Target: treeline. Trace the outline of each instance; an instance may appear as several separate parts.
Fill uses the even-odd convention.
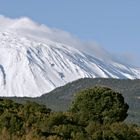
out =
[[[47,109],[45,105],[41,105],[35,102],[31,102],[29,101],[24,104],[20,104],[10,100],[6,99],[0,99],[0,140],[140,140],[140,129],[137,125],[131,124],[127,124],[123,122],[127,116],[128,106],[125,102],[123,96],[119,93],[115,92],[108,88],[100,87],[94,87],[96,88],[88,89],[84,90],[76,94],[75,98],[71,104],[67,112],[52,112],[48,107]]]

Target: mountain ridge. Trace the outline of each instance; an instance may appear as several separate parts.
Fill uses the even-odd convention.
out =
[[[35,97],[40,96],[45,93],[49,92],[57,87],[64,85],[69,82],[82,78],[99,78],[97,77],[106,78],[117,78],[123,79],[127,78],[132,79],[140,79],[140,69],[126,65],[113,61],[106,62],[103,60],[90,55],[83,52],[67,45],[50,40],[42,38],[37,38],[36,35],[20,33],[19,31],[14,30],[7,30],[5,31],[0,31],[0,89],[1,93],[0,96],[18,96],[22,97],[24,96],[31,97]]]

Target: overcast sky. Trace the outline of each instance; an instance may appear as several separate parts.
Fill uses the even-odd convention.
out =
[[[16,0],[0,0],[0,14],[4,16],[12,19],[24,17],[28,17],[38,23],[46,25],[51,28],[56,28],[67,32],[84,41],[97,43],[98,45],[112,53],[115,57],[116,56],[123,61],[127,62],[140,67],[140,25],[140,0],[119,0],[115,1],[111,0],[22,0],[24,1]]]

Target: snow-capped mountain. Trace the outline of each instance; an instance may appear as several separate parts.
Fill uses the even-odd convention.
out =
[[[36,32],[32,32],[32,29],[30,35],[25,32],[17,30],[12,27],[3,30],[4,27],[0,29],[0,96],[27,96],[34,97],[39,96],[67,83],[75,80],[80,78],[89,77],[93,78],[97,77],[108,78],[129,78],[131,79],[140,78],[140,69],[119,63],[111,60],[107,62],[100,58],[95,57],[88,54],[63,43],[56,42],[52,39],[44,38],[37,37]],[[17,27],[18,25],[13,24]]]

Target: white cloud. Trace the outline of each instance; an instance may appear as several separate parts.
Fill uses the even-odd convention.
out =
[[[82,41],[73,35],[68,32],[54,28],[51,28],[45,25],[41,24],[39,24],[26,17],[23,17],[15,19],[8,18],[4,16],[0,15],[0,30],[16,30],[16,32],[23,33],[29,35],[34,35],[37,37],[41,38],[45,38],[58,42],[65,44],[80,50],[84,52],[99,58],[105,60],[109,61],[108,60],[116,59],[118,58],[114,56],[116,55],[110,53],[95,42],[86,42]],[[124,56],[120,58],[123,59],[124,57],[125,62],[129,62],[131,55],[129,57],[127,54],[127,60]],[[124,62],[123,60],[122,62]]]
[[[124,63],[135,65],[138,66],[139,64],[140,57],[134,54],[137,54],[133,52],[130,52],[126,51],[128,52],[123,52],[119,54],[115,54],[115,58],[118,59],[116,60]]]

